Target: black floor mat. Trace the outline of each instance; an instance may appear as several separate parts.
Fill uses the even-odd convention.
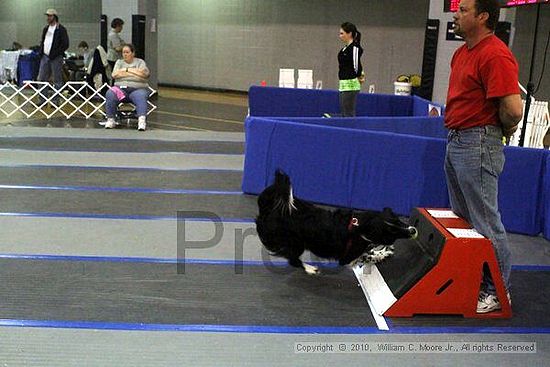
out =
[[[174,141],[152,140],[110,139],[78,138],[63,138],[27,137],[23,138],[15,137],[0,137],[0,149],[13,149],[47,151],[79,151],[102,152],[133,152],[137,153],[154,152],[182,152],[199,153],[222,154],[244,154],[244,143],[240,142],[216,141]]]
[[[234,266],[186,264],[184,274],[177,274],[177,264],[20,260],[0,260],[0,297],[2,304],[0,311],[0,319],[33,320],[52,320],[139,323],[272,326],[375,327],[367,302],[352,272],[346,268],[323,269],[324,274],[320,276],[309,276],[302,271],[287,267],[271,269],[263,266],[245,266],[241,274],[236,273]]]
[[[137,170],[110,168],[100,168],[61,167],[50,166],[46,167],[0,167],[0,185],[49,186],[103,187],[145,188],[160,189],[182,189],[241,191],[242,172],[236,171],[212,170],[192,170],[184,171],[162,170]]]
[[[550,318],[548,311],[550,308],[550,301],[548,297],[550,290],[550,272],[520,271],[513,271],[511,277],[511,289],[513,316],[511,319],[467,319],[460,316],[452,316],[418,315],[411,318],[391,318],[392,327],[508,327],[545,328],[550,328]]]

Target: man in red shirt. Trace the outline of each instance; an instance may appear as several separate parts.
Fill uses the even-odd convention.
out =
[[[454,212],[469,221],[477,231],[492,241],[506,288],[509,292],[511,264],[508,241],[498,208],[498,180],[504,164],[504,159],[502,138],[513,134],[522,116],[523,111],[518,82],[518,64],[507,46],[493,34],[499,15],[499,5],[497,0],[461,0],[459,8],[454,17],[455,33],[464,38],[465,42],[454,54],[451,63],[451,70],[445,117],[445,126],[450,129],[445,162],[445,169],[451,205]],[[490,312],[501,308],[490,274],[485,270],[477,307],[477,313]]]

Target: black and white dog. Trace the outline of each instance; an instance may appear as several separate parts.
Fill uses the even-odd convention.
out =
[[[256,229],[262,243],[272,255],[286,258],[291,266],[303,268],[309,275],[318,273],[317,267],[301,262],[300,257],[306,249],[321,258],[338,260],[340,266],[355,262],[378,262],[393,254],[392,244],[398,239],[417,237],[417,228],[404,224],[390,208],[385,208],[382,212],[374,211],[354,211],[346,209],[329,210],[321,208],[293,196],[290,179],[284,172],[277,170],[274,184],[265,189],[258,198],[259,214],[256,219]]]

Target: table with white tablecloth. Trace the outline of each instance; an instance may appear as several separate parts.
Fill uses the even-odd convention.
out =
[[[16,79],[17,73],[17,68],[20,51],[0,51],[0,83],[3,83],[7,81],[12,81]]]

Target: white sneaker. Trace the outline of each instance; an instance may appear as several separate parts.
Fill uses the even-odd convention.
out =
[[[479,313],[486,313],[502,309],[501,304],[496,295],[491,294],[481,291],[478,297],[477,309],[476,312]],[[508,301],[511,306],[511,299],[510,294],[511,293],[507,292]]]
[[[110,129],[114,128],[116,124],[114,119],[112,118],[108,118],[105,124],[105,129]]]
[[[145,131],[146,129],[146,121],[145,116],[139,116],[138,119],[138,131]]]

